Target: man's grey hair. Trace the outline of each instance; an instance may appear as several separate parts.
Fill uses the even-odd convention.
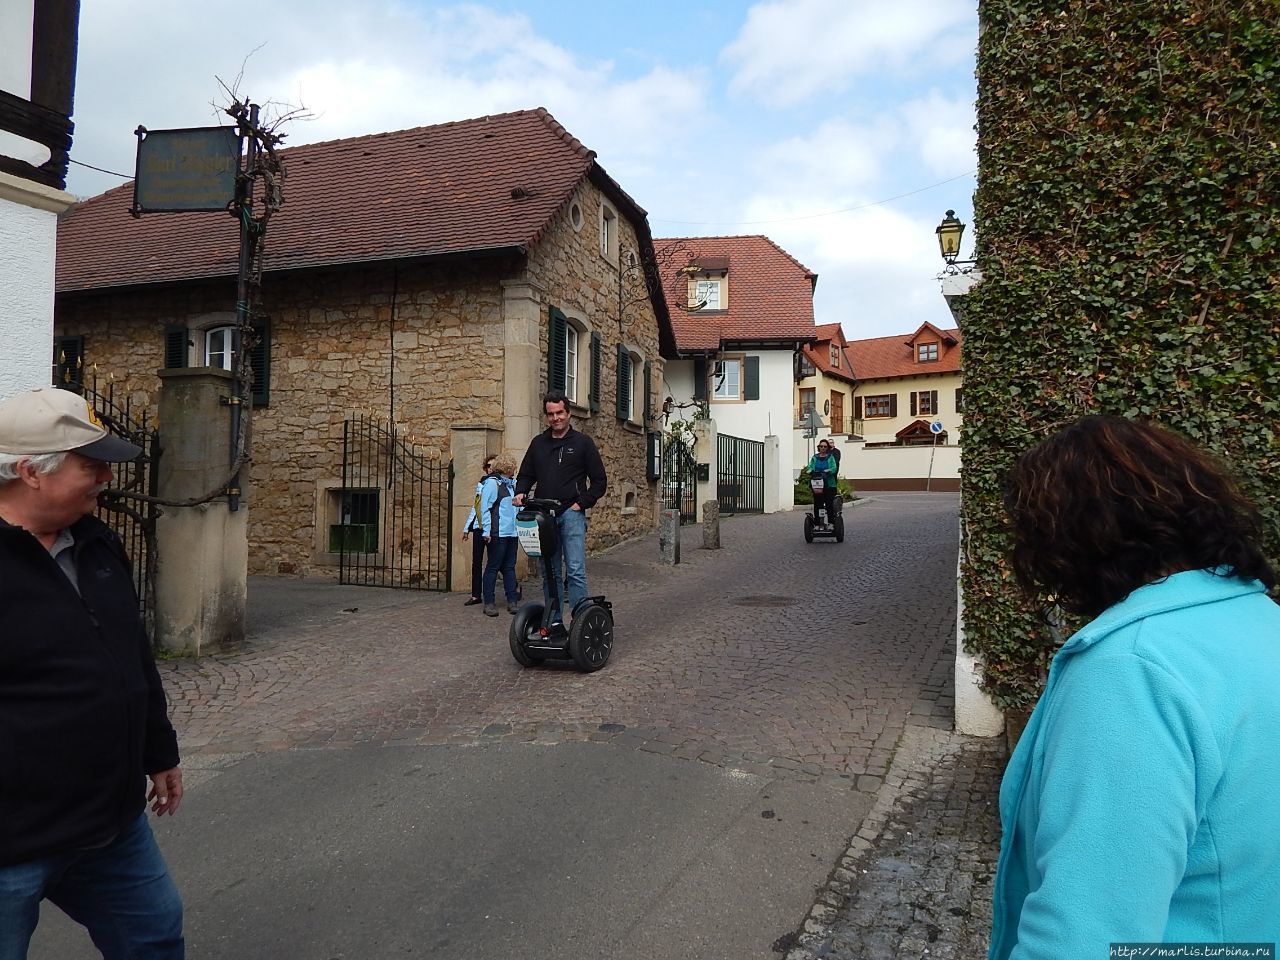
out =
[[[39,475],[46,475],[53,473],[63,465],[68,454],[67,452],[54,453],[38,455],[17,455],[0,453],[0,485],[17,479],[18,475],[17,467],[20,462],[26,460]]]

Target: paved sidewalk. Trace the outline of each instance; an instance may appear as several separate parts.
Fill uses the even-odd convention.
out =
[[[1000,838],[998,791],[1006,757],[1003,738],[983,739],[912,725],[905,730],[885,785],[796,936],[776,945],[791,960],[863,960],[867,958],[978,958],[986,955],[989,943],[992,887]]]

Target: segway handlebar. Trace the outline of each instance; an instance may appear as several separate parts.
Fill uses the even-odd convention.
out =
[[[541,498],[532,498],[526,497],[523,501],[520,509],[526,509],[543,512],[554,515],[564,511],[564,504],[560,500]]]

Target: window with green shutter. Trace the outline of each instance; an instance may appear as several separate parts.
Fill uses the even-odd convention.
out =
[[[589,409],[592,414],[599,411],[601,398],[602,362],[602,344],[600,334],[592,331],[590,339],[590,366]]]
[[[56,336],[54,340],[52,379],[54,385],[79,392],[79,388],[83,381],[83,336]]]
[[[549,313],[548,361],[548,391],[556,390],[564,392],[566,381],[566,335],[567,319],[559,309],[550,306]]]
[[[625,421],[630,419],[632,414],[632,362],[631,357],[625,346],[619,344],[617,348],[617,370],[616,411],[617,419]]]
[[[266,406],[269,402],[270,370],[270,318],[264,318],[253,324],[254,341],[250,354],[250,366],[252,373],[252,397],[251,401],[253,406]]]
[[[189,348],[189,332],[185,326],[177,325],[170,325],[165,327],[164,334],[164,367],[167,369],[184,368],[188,366]]]
[[[745,356],[743,363],[743,399],[748,401],[760,399],[760,379],[759,368],[760,358],[756,356]]]
[[[695,357],[694,362],[694,374],[693,397],[695,401],[707,401],[707,376],[708,366],[706,357]]]
[[[650,428],[652,417],[652,361],[646,360],[643,364],[643,423],[646,430]]]

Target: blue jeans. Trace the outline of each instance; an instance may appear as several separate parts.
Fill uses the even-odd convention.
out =
[[[185,954],[182,927],[182,904],[144,813],[125,829],[105,848],[70,852],[0,868],[0,960],[24,960],[39,917],[40,902],[47,898],[85,928],[105,960],[182,960]]]
[[[483,575],[483,599],[486,605],[494,604],[495,598],[497,574],[501,571],[507,603],[515,603],[517,596],[515,566],[518,544],[518,537],[498,537],[491,540],[487,545],[488,559]]]
[[[571,612],[578,601],[586,597],[588,592],[586,573],[586,542],[587,522],[585,513],[580,510],[568,510],[557,517],[560,546],[559,550],[549,558],[548,568],[556,579],[557,588],[563,582],[562,577],[568,579],[568,598]],[[563,622],[563,612],[552,603],[549,583],[544,581],[544,603],[548,613],[544,614],[544,624]],[[563,589],[560,594],[563,600]]]

